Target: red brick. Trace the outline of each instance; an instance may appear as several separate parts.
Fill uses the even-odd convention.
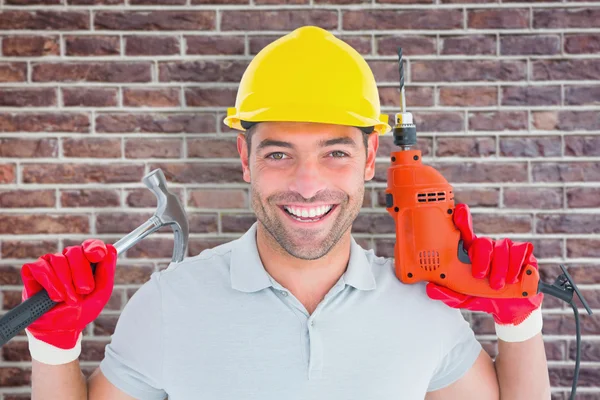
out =
[[[561,9],[553,8],[551,9],[534,9],[533,14],[533,28],[537,29],[546,28],[593,28],[597,27],[597,23],[600,18],[600,8],[589,8]]]
[[[218,233],[218,214],[216,213],[212,214],[188,213],[189,223],[189,228],[191,233]]]
[[[109,336],[114,334],[114,329],[115,329],[118,318],[117,316],[113,316],[101,315],[93,322],[93,332],[94,336]]]
[[[229,107],[235,104],[237,89],[231,88],[203,88],[192,87],[188,88],[185,88],[185,101],[187,106],[194,107]]]
[[[280,35],[259,35],[255,36],[248,36],[249,48],[249,54],[252,55],[258,54],[257,53],[269,44],[274,41],[281,37]],[[336,37],[340,37],[337,34]]]
[[[143,213],[137,213],[111,212],[109,213],[104,212],[96,214],[96,232],[100,234],[127,233],[133,230],[148,220],[151,216],[151,214]]]
[[[401,11],[388,9],[386,10],[353,10],[343,11],[342,16],[342,28],[345,30],[362,30],[367,26],[373,29],[386,29],[432,30],[461,29],[463,24],[463,14],[461,10],[436,10],[432,9],[426,10],[411,10]],[[404,21],[400,25],[398,21]]]
[[[433,88],[422,86],[405,86],[405,97],[407,104],[405,105],[409,108],[414,107],[433,107],[434,103],[434,95]],[[399,107],[400,99],[400,91],[399,87],[383,87],[378,89],[381,106],[390,106]]]
[[[400,77],[399,76],[398,62],[395,60],[375,60],[373,61],[367,61],[368,64],[372,71],[377,82],[381,83],[384,82],[393,82],[397,86]],[[406,59],[404,62],[404,68],[406,72]]]
[[[470,157],[484,157],[496,155],[496,143],[495,138],[491,137],[437,137],[437,145],[436,156],[441,157],[447,156]]]
[[[153,36],[125,36],[125,54],[129,56],[160,55],[180,55],[180,47],[179,38],[170,36],[162,37],[151,35]]]
[[[596,233],[600,232],[600,215],[594,214],[538,214],[536,228],[538,233]]]
[[[566,188],[567,204],[568,208],[595,208],[600,207],[600,188],[578,187],[573,188]]]
[[[551,366],[548,368],[551,386],[569,387],[572,383],[574,371],[574,367],[570,365],[568,366]],[[578,388],[585,387],[597,387],[597,382],[600,382],[600,369],[592,366],[582,365],[579,371]],[[593,393],[589,399],[597,398],[596,393]],[[578,392],[577,400],[582,399]]]
[[[0,106],[11,107],[44,107],[55,106],[57,105],[56,94],[56,89],[50,88],[0,88]]]
[[[140,263],[135,263],[131,264],[129,263],[123,264],[119,263],[119,266],[116,270],[115,275],[115,284],[120,285],[143,284],[149,280],[151,275],[154,271],[154,267],[152,265]]]
[[[529,28],[529,9],[519,9],[505,8],[503,9],[494,9],[468,10],[467,17],[467,26],[471,29],[508,29]]]
[[[65,157],[84,158],[121,158],[121,139],[93,138],[64,138],[62,143],[63,147],[63,152]]]
[[[600,59],[571,59],[567,60],[540,60],[532,61],[532,78],[535,80],[596,80],[600,79]]]
[[[77,107],[81,106],[86,107],[113,107],[117,106],[117,97],[118,89],[114,88],[81,88],[62,88],[63,102],[66,107]]]
[[[5,62],[0,64],[0,82],[22,82],[26,80],[27,76],[27,64],[18,62]]]
[[[188,157],[193,158],[238,158],[237,143],[235,138],[218,139],[216,138],[187,138],[188,148]]]
[[[127,251],[127,257],[136,259],[171,258],[173,253],[173,243],[174,241],[172,233],[165,238],[147,238],[142,241]]]
[[[61,207],[118,207],[120,204],[120,200],[119,193],[115,190],[99,190],[91,189],[69,190],[61,190],[60,200],[61,202]]]
[[[36,82],[112,82],[149,82],[151,79],[151,63],[114,62],[83,62],[61,63],[47,63],[41,64],[35,62],[32,66],[32,80]]]
[[[253,30],[293,30],[299,27],[307,25],[312,25],[320,27],[324,29],[337,29],[338,19],[337,11],[318,9],[304,10],[224,10],[221,14],[221,30],[226,31]]]
[[[7,214],[0,214],[0,233],[13,235],[20,234],[47,234],[70,233],[89,233],[89,219],[87,216],[69,215],[57,214],[59,215],[40,214],[32,215]]]
[[[65,36],[66,56],[95,56],[120,55],[120,41],[118,36],[98,36],[87,35],[83,36]]]
[[[229,162],[209,163],[205,162],[199,163],[192,162],[182,163],[163,163],[150,165],[151,170],[157,168],[161,168],[168,180],[177,183],[243,183],[242,171],[238,161],[230,163]]]
[[[55,35],[47,36],[42,36],[25,35],[21,36],[14,36],[4,37],[2,41],[2,53],[4,56],[19,57],[31,57],[52,56],[56,56],[60,54],[60,50],[59,37]]]
[[[364,36],[360,35],[335,35],[339,38],[348,44],[361,54],[363,55],[367,55],[371,54],[372,50],[371,43],[371,35]],[[345,1],[347,0],[340,0]],[[348,0],[353,1],[355,0]],[[357,0],[362,1],[364,0]]]
[[[500,41],[500,54],[505,55],[552,55],[560,53],[560,35],[511,35],[509,36],[501,36]]]
[[[358,233],[365,234],[365,233],[372,234],[384,234],[395,233],[395,225],[394,221],[387,212],[383,213],[375,213],[361,212],[352,225],[352,233],[354,234]]]
[[[191,55],[243,55],[245,47],[243,36],[222,36],[208,35],[206,36],[185,36],[186,44],[186,54]],[[250,37],[249,39],[251,43],[254,37]]]
[[[497,51],[496,46],[496,37],[488,35],[466,35],[464,36],[440,36],[440,44],[441,54],[446,55],[452,55],[456,54],[461,55],[495,55]]]
[[[564,49],[566,53],[575,54],[596,53],[600,53],[600,34],[564,34]]]
[[[592,162],[573,162],[555,161],[553,162],[532,162],[532,174],[534,182],[581,182],[600,181],[600,163]]]
[[[415,61],[411,63],[411,73],[413,82],[466,81],[514,81],[526,79],[526,63],[522,61],[490,61],[486,60],[476,61],[450,60],[432,60],[430,61]]]
[[[465,86],[457,87],[454,86],[450,87],[441,87],[439,90],[439,104],[443,106],[458,106],[463,107],[467,106],[478,107],[497,105],[497,95],[498,91],[496,87],[476,86]]]
[[[215,11],[197,11],[187,10],[183,11],[167,10],[154,10],[152,11],[96,11],[94,18],[94,26],[96,30],[123,30],[127,31],[154,30],[166,31],[171,30],[215,30]]]
[[[565,148],[565,155],[574,156],[596,156],[600,155],[600,137],[596,136],[569,136],[564,136]]]
[[[270,4],[291,5],[304,4],[308,4],[310,0],[255,0],[255,4],[259,5]],[[329,1],[333,3],[344,4],[349,4],[346,2],[356,1],[354,0],[325,0],[325,2]],[[319,0],[316,1],[319,2]]]
[[[243,5],[249,4],[249,0],[191,0],[191,4],[193,5],[200,4],[207,4],[205,5],[214,4],[245,4]]]
[[[143,139],[127,139],[125,143],[125,158],[181,158],[182,140],[180,139],[161,139],[145,138]]]
[[[522,239],[516,238],[514,240],[525,242],[531,242],[534,246],[534,254],[539,258],[563,257],[563,248],[562,239],[554,239],[526,238]],[[556,277],[559,274],[558,269],[554,272],[553,270],[552,279]],[[554,263],[552,267],[557,267]],[[540,273],[544,271],[540,271]]]
[[[501,137],[499,145],[500,145],[500,152],[501,156],[516,157],[546,157],[561,156],[561,140],[559,136],[539,137],[524,137],[526,138],[508,136],[510,137]]]
[[[96,118],[96,131],[110,133],[127,133],[131,132],[154,133],[212,133],[216,131],[216,121],[214,115],[208,114],[196,113],[183,114],[177,113],[138,113],[134,114],[120,113],[105,113],[99,114]]]
[[[213,60],[203,60],[199,61],[172,61],[159,63],[159,79],[162,83],[171,81],[178,82],[239,82],[247,66],[247,62],[235,60],[231,61]]]
[[[501,111],[493,112],[479,112],[469,113],[469,130],[501,131],[504,130],[524,130],[528,128],[528,121],[527,112],[523,111]]]
[[[58,143],[57,139],[29,139],[8,138],[4,139],[0,139],[0,157],[7,157],[32,158],[42,157],[46,158],[57,157],[58,153]]]
[[[123,105],[131,107],[176,107],[180,106],[180,88],[125,88],[123,91]]]
[[[596,284],[600,279],[600,265],[577,264],[579,265],[566,265],[567,270],[575,282],[576,282],[580,285],[589,284]]]
[[[382,36],[376,38],[378,54],[383,55],[397,55],[398,47],[402,47],[403,55],[406,56],[429,55],[435,55],[437,50],[437,41],[435,36],[424,36],[406,35],[396,36]]]
[[[570,86],[565,87],[565,105],[600,105],[600,85],[592,86],[587,85],[585,86]]]
[[[197,189],[190,191],[188,206],[201,208],[238,209],[248,208],[248,196],[246,191],[241,189]]]
[[[0,368],[0,387],[10,387],[29,386],[31,383],[31,372],[30,367],[14,367],[4,366]]]
[[[464,131],[464,122],[462,113],[452,112],[422,112],[420,111],[413,114],[415,124],[420,132],[460,132]]]
[[[600,341],[594,340],[587,341],[583,340],[581,343],[581,361],[593,361],[597,362],[600,361]],[[577,355],[577,350],[576,341],[571,341],[569,349],[569,360],[575,360]],[[583,295],[586,296],[586,294]]]
[[[2,308],[5,310],[10,310],[14,308],[20,304],[22,299],[21,292],[16,290],[11,290],[5,289],[2,294]]]
[[[488,214],[472,214],[474,231],[479,235],[485,235],[507,233],[528,233],[532,232],[532,217],[529,215],[511,215]]]
[[[15,182],[16,174],[16,165],[14,164],[8,164],[4,163],[6,164],[0,164],[0,183],[13,183]]]
[[[6,361],[15,361],[13,362],[22,361],[31,361],[28,343],[27,341],[20,341],[12,340],[5,344],[2,348],[2,359]]]
[[[97,341],[83,340],[81,343],[81,354],[79,360],[82,361],[96,361],[98,362],[103,360],[105,355],[105,348],[109,341]]]
[[[66,0],[67,3],[71,5],[117,5],[124,4],[126,0]]]
[[[25,113],[0,113],[0,132],[18,132],[22,131],[37,132],[76,132],[85,133],[89,132],[89,123],[88,114],[82,113],[35,113],[31,112]]]
[[[498,207],[499,203],[499,190],[495,188],[454,188],[455,203],[458,204],[462,203],[467,204],[471,207]]]
[[[41,256],[48,253],[54,253],[58,252],[57,242],[48,240],[2,240],[2,258],[7,259],[15,258],[16,259],[36,259]],[[0,268],[0,284],[5,284],[18,285],[22,284],[20,276],[20,268],[13,270],[9,267],[3,268],[5,269]]]
[[[514,188],[504,188],[504,194],[503,199],[504,207],[511,208],[534,209],[534,208],[543,209],[555,209],[563,207],[563,191],[559,188],[547,188],[525,187],[516,187]]]
[[[55,190],[36,190],[17,189],[13,190],[0,190],[0,203],[3,208],[15,208],[38,207],[54,207],[56,203]]]
[[[33,5],[58,5],[60,4],[60,0],[5,0],[5,3],[9,5],[22,5],[26,6]]]
[[[0,13],[0,30],[66,30],[70,31],[77,30],[88,30],[90,21],[89,12],[85,11],[60,11],[40,10],[32,11],[10,10],[5,10]]]
[[[510,86],[502,88],[502,98],[501,103],[502,105],[529,106],[554,105],[560,105],[561,101],[561,91],[559,86]]]
[[[600,129],[600,119],[595,111],[551,111],[549,112],[532,112],[534,128],[544,130],[562,130],[566,131],[583,130],[596,130]]]
[[[497,3],[500,1],[498,0],[441,0],[440,2],[443,4],[448,3],[452,3],[456,4],[461,3]]]
[[[143,177],[144,171],[144,165],[124,164],[74,164],[64,163],[62,164],[28,164],[23,166],[23,183],[43,183],[47,184],[64,183],[121,183],[132,182],[139,183]]]
[[[600,240],[592,239],[575,239],[567,238],[566,242],[567,256],[571,258],[590,257],[600,257]]]

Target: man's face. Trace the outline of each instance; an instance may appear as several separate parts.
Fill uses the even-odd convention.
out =
[[[239,134],[237,146],[242,160],[244,180],[251,183],[251,196],[252,206],[260,222],[285,251],[297,258],[311,260],[323,257],[340,239],[351,226],[362,206],[364,195],[364,181],[373,179],[378,138],[376,133],[369,135],[368,153],[366,152],[361,131],[354,127],[329,124],[289,122],[264,122],[257,125],[252,137],[249,156],[244,134]]]

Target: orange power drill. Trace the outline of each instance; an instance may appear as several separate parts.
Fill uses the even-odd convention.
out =
[[[578,381],[581,349],[581,339],[579,313],[573,298],[575,293],[590,316],[592,311],[565,267],[560,265],[563,273],[557,277],[554,283],[548,284],[541,281],[537,269],[530,266],[524,267],[517,283],[507,284],[500,291],[490,288],[488,278],[480,279],[472,277],[470,260],[462,244],[459,230],[454,226],[453,215],[455,206],[453,188],[437,170],[422,163],[421,151],[411,148],[417,144],[416,129],[412,114],[405,111],[404,73],[401,47],[399,49],[401,112],[396,114],[393,132],[394,142],[401,149],[391,153],[391,165],[388,170],[386,197],[386,207],[396,224],[396,240],[394,252],[396,276],[403,282],[409,284],[421,281],[429,281],[467,295],[491,298],[520,298],[532,296],[540,292],[556,297],[570,304],[575,315],[576,327],[577,353],[570,400],[574,400]]]

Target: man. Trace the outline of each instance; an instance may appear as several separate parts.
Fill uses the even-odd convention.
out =
[[[366,62],[355,50],[320,27],[302,27],[270,44],[255,57],[241,80],[235,108],[229,109],[225,124],[240,131],[237,141],[245,181],[250,183],[252,205],[258,220],[242,238],[206,251],[157,273],[135,294],[124,309],[100,367],[86,383],[77,362],[82,329],[97,316],[111,294],[116,258],[114,248],[94,239],[66,249],[62,255],[47,255],[23,267],[24,299],[44,287],[55,301],[65,301],[27,329],[33,361],[33,399],[164,399],[345,399],[549,399],[549,382],[541,331],[541,294],[528,299],[495,300],[469,297],[431,284],[404,285],[395,277],[393,260],[379,257],[359,247],[350,233],[363,201],[364,182],[374,178],[378,135],[390,130],[386,117],[381,115],[375,80]],[[516,280],[525,264],[537,267],[531,244],[475,237],[468,208],[459,204],[453,217],[471,257],[474,275],[497,287]],[[458,308],[490,312],[494,317],[499,337],[499,355],[494,363],[482,349]],[[89,271],[89,262],[99,262],[94,278]]]

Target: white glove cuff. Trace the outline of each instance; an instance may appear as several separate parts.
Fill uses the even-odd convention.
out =
[[[30,354],[33,359],[42,363],[50,365],[57,365],[66,364],[79,358],[81,351],[81,346],[82,334],[81,332],[75,345],[72,349],[62,349],[35,338],[26,328],[25,331],[28,337]]]
[[[541,307],[536,308],[524,321],[517,325],[507,324],[509,325],[501,325],[495,322],[495,329],[498,338],[506,342],[522,342],[531,338],[542,331],[543,321],[542,316]]]

